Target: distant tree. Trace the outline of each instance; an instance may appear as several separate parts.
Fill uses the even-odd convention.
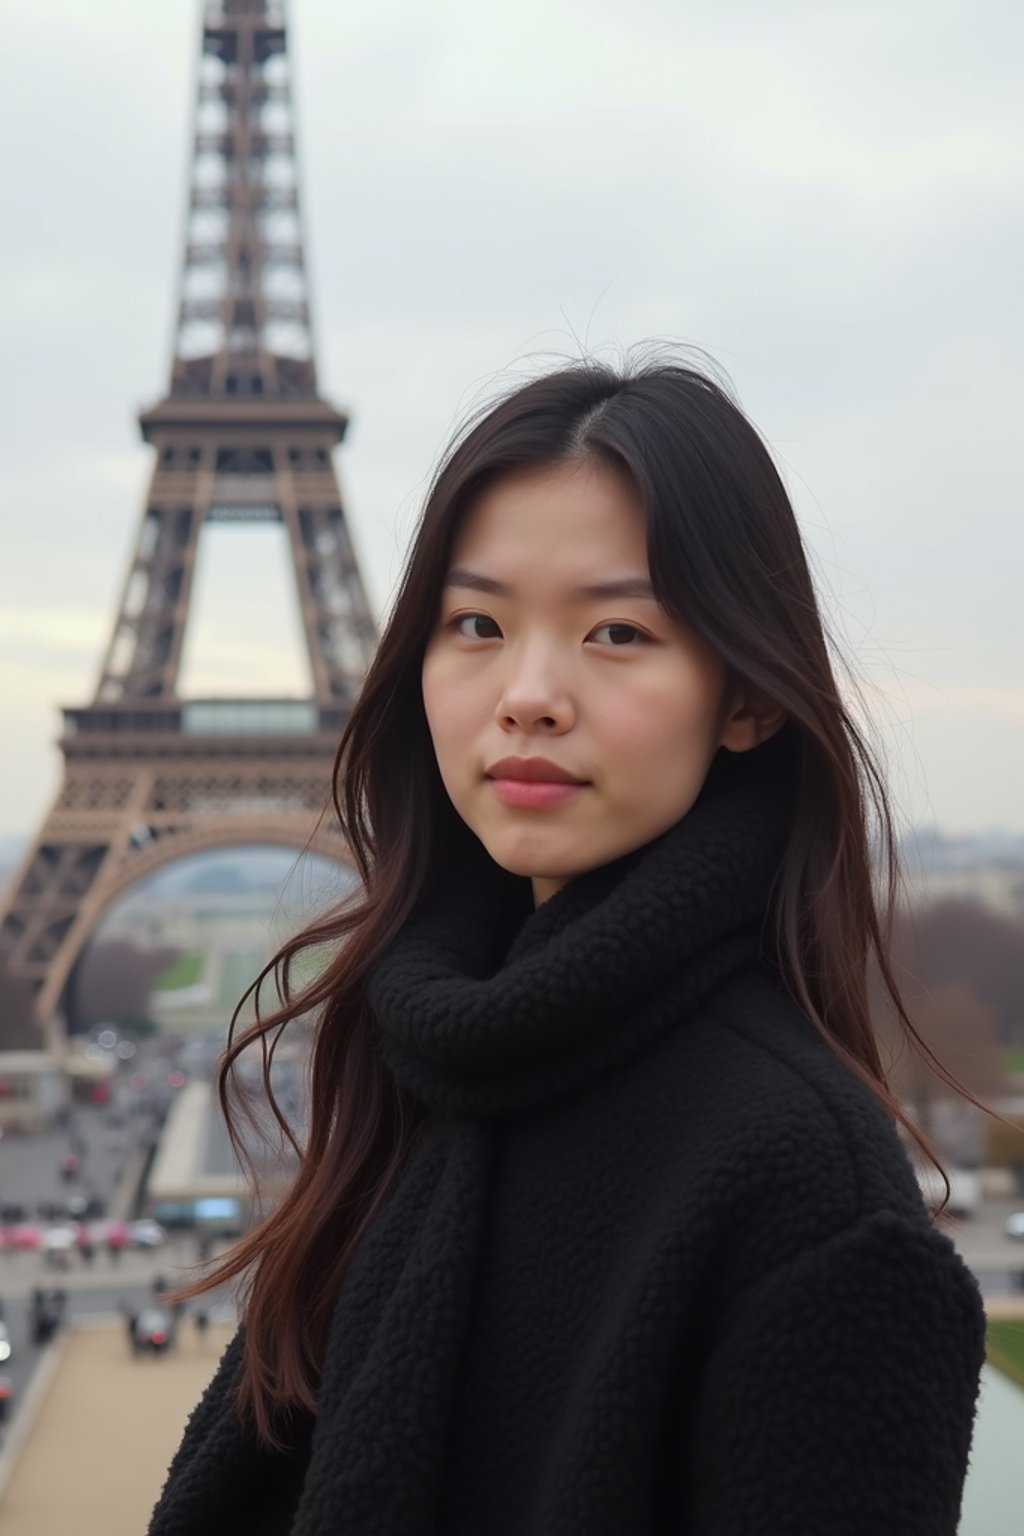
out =
[[[997,1099],[1007,1088],[1006,1046],[1015,1040],[1024,1001],[1024,928],[975,903],[957,900],[900,915],[893,932],[893,956],[904,1001],[921,1038],[962,1085],[985,1104]],[[872,979],[872,1014],[889,1077],[900,1098],[912,1107],[940,1154],[958,1159],[956,1142],[973,1123],[976,1136],[980,1113],[958,1097],[899,1030],[874,975]]]
[[[149,1013],[149,998],[158,978],[179,956],[179,951],[169,947],[144,949],[123,941],[94,944],[83,957],[75,977],[73,1010],[76,1027],[84,1031],[102,1020],[116,1023],[135,1033],[143,1033],[152,1024]]]
[[[957,1079],[976,1096],[987,1099],[1000,1092],[1004,1085],[1003,1052],[996,1033],[993,1012],[978,1000],[968,988],[959,983],[950,983],[919,992],[909,1001],[912,1021],[926,1044]],[[883,1014],[879,1032],[891,1063],[889,1076],[901,1097],[915,1100],[947,1097],[953,1093],[917,1050],[901,1049],[901,1038],[892,1023],[891,1014]]]
[[[1024,1045],[1024,923],[1003,916],[973,901],[949,899],[899,916],[894,934],[894,953],[909,995],[934,993],[935,989],[951,985],[964,988],[991,1013],[997,1038],[1005,1045]]]

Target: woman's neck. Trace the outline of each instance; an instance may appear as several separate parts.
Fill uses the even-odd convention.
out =
[[[534,876],[531,880],[535,910],[564,887],[568,882],[568,878],[558,877]]]

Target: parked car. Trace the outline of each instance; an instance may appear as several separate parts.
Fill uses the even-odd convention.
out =
[[[157,1221],[147,1218],[143,1218],[128,1223],[128,1232],[132,1245],[137,1248],[153,1249],[162,1245],[166,1239],[165,1229]]]
[[[966,1218],[974,1214],[980,1203],[980,1180],[976,1171],[950,1167],[946,1169],[950,1190],[946,1213],[952,1216]],[[929,1164],[915,1167],[917,1181],[927,1206],[935,1210],[941,1203],[945,1195],[945,1187],[943,1181],[935,1167]]]
[[[1024,1211],[1019,1211],[1010,1215],[1006,1220],[1005,1229],[1006,1236],[1013,1239],[1024,1240]]]
[[[116,1220],[106,1220],[97,1224],[98,1231],[102,1234],[99,1240],[103,1242],[109,1251],[120,1251],[129,1247],[131,1243],[129,1229],[126,1223]]]
[[[5,1246],[18,1250],[37,1251],[42,1247],[43,1237],[43,1228],[35,1223],[21,1222],[7,1228],[5,1234]]]
[[[80,1229],[77,1223],[68,1222],[50,1225],[44,1229],[41,1246],[44,1252],[49,1255],[69,1253],[75,1249],[79,1241]]]
[[[163,1353],[170,1347],[173,1335],[173,1327],[171,1315],[163,1307],[146,1307],[138,1315],[134,1322],[134,1340],[136,1349],[140,1351],[149,1351],[155,1354]]]

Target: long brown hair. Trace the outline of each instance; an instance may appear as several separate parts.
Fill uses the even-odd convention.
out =
[[[837,687],[825,632],[793,509],[766,447],[721,380],[705,370],[659,359],[617,369],[591,361],[576,362],[521,386],[479,416],[452,444],[435,477],[390,617],[339,746],[332,800],[362,885],[355,895],[287,942],[254,983],[258,1021],[239,1032],[236,1009],[219,1078],[220,1099],[236,1146],[243,1151],[229,1092],[235,1062],[250,1044],[262,1044],[265,1092],[300,1161],[297,1176],[282,1201],[192,1288],[191,1295],[245,1273],[245,1356],[238,1401],[267,1443],[276,1444],[282,1414],[315,1410],[320,1364],[333,1303],[355,1250],[408,1156],[423,1115],[377,1061],[366,993],[367,973],[410,915],[460,824],[440,779],[422,702],[420,676],[457,527],[483,485],[508,472],[592,456],[626,471],[638,489],[647,515],[649,569],[659,602],[709,641],[731,671],[784,708],[796,739],[797,807],[774,898],[778,956],[793,996],[826,1041],[934,1162],[932,1150],[887,1083],[869,1013],[866,971],[871,960],[908,1040],[955,1090],[971,1097],[933,1056],[904,1009],[889,957],[888,923],[898,876],[893,821],[882,776]],[[305,1145],[299,1147],[274,1099],[270,1076],[274,1047],[288,1022],[310,1015],[317,1020],[311,1063],[310,1121]],[[327,945],[333,958],[309,985],[293,990],[290,973],[297,955]],[[281,1006],[260,1017],[259,986],[273,976]]]

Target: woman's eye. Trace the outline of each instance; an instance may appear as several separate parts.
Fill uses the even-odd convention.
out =
[[[485,615],[476,613],[469,613],[457,617],[452,623],[452,627],[460,634],[467,638],[480,639],[494,638],[493,634],[479,632],[478,630],[465,628],[466,625],[475,626],[479,624],[486,626],[490,625],[500,636],[500,630],[494,620]]]
[[[631,625],[623,622],[610,622],[597,627],[592,633],[593,637],[599,635],[606,630],[610,636],[610,644],[618,648],[627,647],[635,640],[643,642],[646,638],[642,631]]]

